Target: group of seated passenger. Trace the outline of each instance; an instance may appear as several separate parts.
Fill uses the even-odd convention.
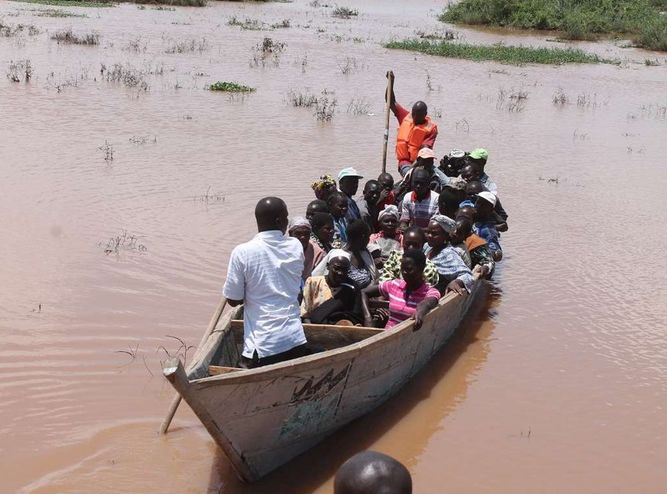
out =
[[[303,247],[305,262],[303,273],[301,316],[305,322],[390,327],[410,317],[420,326],[424,315],[437,304],[439,297],[450,291],[463,294],[470,291],[473,281],[472,270],[477,269],[483,276],[490,277],[502,256],[499,233],[507,231],[507,215],[498,198],[497,186],[484,171],[489,154],[482,148],[468,153],[453,151],[442,159],[436,168],[434,151],[425,147],[420,150],[416,161],[398,184],[388,172],[366,182],[360,196],[356,197],[362,177],[352,166],[338,172],[338,182],[327,174],[312,184],[316,199],[308,204],[305,217],[294,218],[289,225],[289,235],[298,239]],[[386,299],[390,309],[374,309],[373,299]]]

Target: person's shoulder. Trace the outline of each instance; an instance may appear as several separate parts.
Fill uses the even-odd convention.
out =
[[[301,253],[302,253],[303,249],[301,242],[297,239],[293,237],[286,236],[283,240],[283,244],[286,248],[291,250],[295,250]]]

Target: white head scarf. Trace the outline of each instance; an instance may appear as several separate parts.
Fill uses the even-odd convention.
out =
[[[380,221],[383,217],[388,216],[392,216],[396,218],[396,220],[399,220],[400,216],[400,214],[398,208],[394,205],[385,205],[384,209],[378,213],[378,221]]]
[[[342,249],[331,249],[326,255],[320,262],[312,271],[311,276],[325,276],[328,272],[328,265],[331,260],[337,258],[343,258],[351,260],[351,254],[346,251]]]
[[[288,232],[289,231],[291,231],[295,228],[302,227],[306,227],[312,230],[311,224],[310,223],[306,218],[302,217],[296,217],[291,219]]]

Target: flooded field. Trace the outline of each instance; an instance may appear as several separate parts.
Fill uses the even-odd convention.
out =
[[[382,48],[382,42],[445,30],[436,18],[443,3],[387,1],[348,2],[359,14],[348,19],[333,18],[331,8],[297,0],[292,3],[212,3],[204,9],[158,9],[125,4],[110,8],[56,8],[85,17],[49,17],[43,5],[0,2],[0,19],[6,25],[33,25],[0,38],[0,334],[0,492],[330,493],[336,466],[356,451],[370,447],[397,457],[412,471],[416,493],[611,492],[665,492],[667,448],[667,258],[663,253],[667,176],[667,61],[665,55],[622,47],[625,43],[577,43],[580,48],[622,61],[619,65],[517,66],[438,58]],[[161,375],[160,361],[184,350],[177,338],[196,346],[219,299],[230,250],[255,232],[252,212],[257,199],[268,194],[284,197],[293,215],[302,214],[312,194],[308,184],[322,173],[353,165],[370,178],[380,173],[385,71],[395,70],[397,99],[405,105],[423,98],[441,126],[435,154],[483,146],[491,152],[487,169],[511,218],[503,242],[506,255],[486,303],[446,349],[401,395],[255,486],[240,484],[226,459],[185,404],[180,407],[167,437],[156,435],[174,392]],[[553,45],[544,35],[467,30],[448,26],[469,42]],[[336,110],[330,122],[319,122],[311,109],[292,106],[294,95],[323,93]],[[235,97],[206,90],[215,81],[234,81],[257,88],[254,93]],[[97,44],[78,45],[50,39],[70,27],[75,36],[98,35]],[[267,37],[285,46],[266,57],[256,48]]]

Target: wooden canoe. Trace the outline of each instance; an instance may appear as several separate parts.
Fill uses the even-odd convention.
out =
[[[242,307],[237,307],[222,318],[186,371],[179,359],[168,360],[163,370],[166,377],[199,418],[212,437],[224,451],[241,479],[250,482],[255,481],[307,450],[349,422],[368,413],[400,390],[429,360],[455,331],[481,289],[483,280],[477,278],[470,294],[462,296],[451,293],[440,299],[438,306],[427,315],[420,331],[413,331],[413,321],[408,320],[390,330],[326,325],[303,325],[308,341],[326,348],[324,352],[256,369],[238,368],[243,332]]]

